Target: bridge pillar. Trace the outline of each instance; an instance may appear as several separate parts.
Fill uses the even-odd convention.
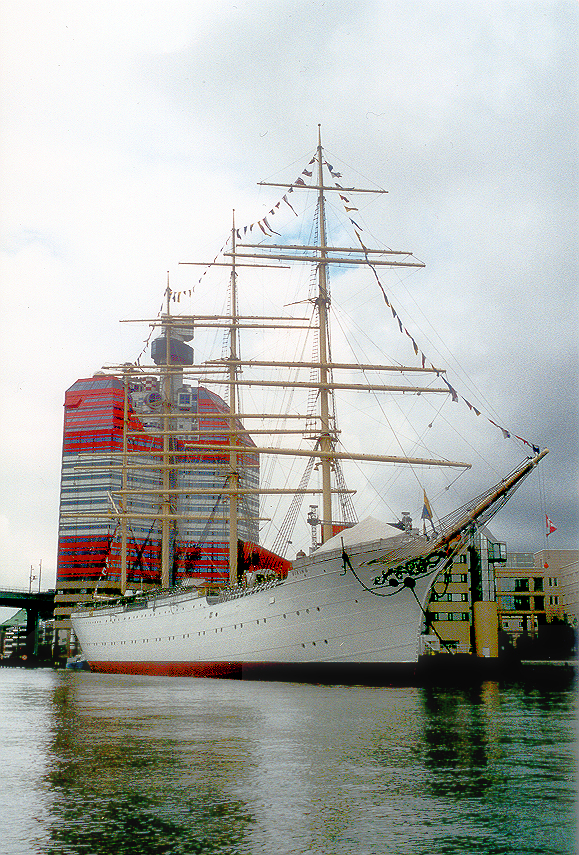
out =
[[[26,609],[27,614],[26,633],[26,640],[25,653],[28,659],[30,659],[37,655],[38,647],[37,632],[39,617],[39,611],[37,607],[31,606],[27,606]]]

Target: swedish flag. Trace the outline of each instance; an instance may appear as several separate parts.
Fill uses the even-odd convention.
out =
[[[421,518],[422,520],[428,519],[432,524],[433,520],[432,510],[427,496],[424,490],[424,503]]]

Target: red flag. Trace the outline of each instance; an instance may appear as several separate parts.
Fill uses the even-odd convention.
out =
[[[547,515],[546,516],[546,536],[548,536],[553,532],[557,530],[553,523]]]

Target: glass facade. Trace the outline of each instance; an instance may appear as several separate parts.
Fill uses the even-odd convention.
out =
[[[78,381],[66,392],[63,441],[57,582],[68,588],[75,582],[104,580],[121,583],[121,526],[117,515],[121,504],[124,406],[124,382],[116,376],[99,375]],[[178,467],[170,471],[171,511],[176,517],[171,533],[172,582],[191,576],[218,582],[229,578],[229,499],[222,494],[230,468],[228,407],[220,397],[204,387],[180,386],[172,397],[171,445]],[[131,517],[127,527],[127,582],[132,588],[142,583],[159,584],[160,576],[162,476],[159,467],[163,445],[161,414],[162,399],[158,379],[149,375],[129,386],[127,452],[131,464],[126,471],[126,511]],[[258,534],[259,499],[256,493],[240,499],[239,539],[257,544]],[[259,486],[259,454],[238,454],[237,467],[239,487],[255,488]],[[202,453],[192,442],[225,446]],[[253,441],[246,435],[239,438],[239,444],[252,447]]]

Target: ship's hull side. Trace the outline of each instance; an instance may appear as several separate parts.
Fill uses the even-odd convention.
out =
[[[356,575],[344,565],[341,554],[336,551],[295,567],[286,580],[215,602],[186,591],[103,609],[81,611],[73,614],[73,627],[92,670],[112,672],[241,678],[264,677],[279,678],[332,675],[337,679],[362,672],[358,669],[379,672],[389,665],[400,672],[416,663],[425,601],[437,569],[414,580],[414,588],[401,585],[395,590],[373,586],[372,552],[364,550],[350,556]],[[378,548],[373,554],[380,559]]]

